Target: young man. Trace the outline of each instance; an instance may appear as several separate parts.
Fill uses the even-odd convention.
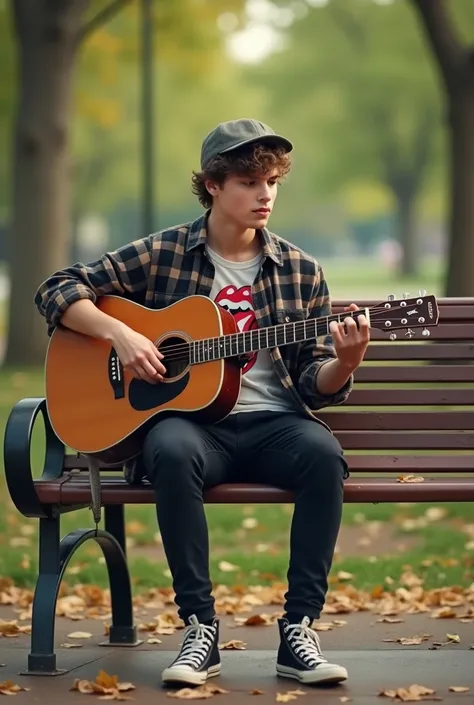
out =
[[[203,501],[203,490],[219,483],[237,481],[268,483],[295,491],[295,503],[291,530],[288,586],[283,618],[278,621],[280,639],[276,667],[278,675],[310,683],[338,682],[347,679],[347,669],[324,659],[317,633],[310,627],[323,608],[342,511],[344,481],[349,475],[341,447],[326,425],[316,417],[313,410],[344,402],[350,392],[354,371],[362,360],[369,340],[368,321],[359,313],[357,322],[351,318],[341,323],[330,322],[330,335],[317,340],[254,353],[243,365],[241,395],[232,413],[220,423],[205,426],[178,415],[158,420],[146,437],[142,455],[143,466],[155,492],[158,523],[172,576],[179,614],[186,624],[181,652],[161,676],[164,683],[200,684],[220,672],[219,622],[215,614],[209,570],[208,534]],[[152,384],[160,384],[166,371],[166,360],[150,340],[99,310],[93,303],[98,295],[124,295],[149,307],[160,308],[190,294],[209,296],[236,316],[239,330],[330,315],[330,298],[321,267],[311,256],[266,229],[276,198],[279,181],[290,171],[291,143],[257,120],[241,119],[220,124],[202,141],[201,172],[193,174],[193,190],[207,212],[193,222],[167,229],[126,245],[88,265],[78,264],[52,275],[39,289],[35,301],[51,332],[59,323],[81,333],[111,342],[125,367]]]

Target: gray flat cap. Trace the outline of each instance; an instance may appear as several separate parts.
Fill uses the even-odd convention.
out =
[[[288,152],[292,151],[293,147],[292,143],[281,135],[277,135],[272,128],[262,122],[248,118],[234,120],[221,123],[206,136],[203,142],[201,152],[201,169],[204,169],[206,165],[213,157],[233,150],[244,145],[259,141],[284,147]]]

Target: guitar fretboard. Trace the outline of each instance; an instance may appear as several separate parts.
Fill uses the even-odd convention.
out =
[[[281,324],[274,326],[211,338],[193,341],[190,345],[190,363],[194,364],[222,359],[230,357],[239,356],[265,349],[273,348],[317,338],[328,334],[330,321],[342,321],[348,317],[357,317],[357,314],[363,313],[367,315],[367,309],[314,319],[310,319]]]

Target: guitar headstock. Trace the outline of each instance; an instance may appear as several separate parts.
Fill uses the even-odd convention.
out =
[[[372,328],[376,328],[390,333],[389,338],[395,341],[397,334],[391,332],[398,329],[407,329],[404,337],[413,338],[416,334],[414,329],[422,328],[422,337],[429,337],[430,333],[428,326],[434,326],[438,325],[439,313],[436,297],[432,295],[427,296],[425,290],[419,290],[419,297],[408,298],[410,294],[404,294],[402,299],[396,300],[395,295],[390,294],[387,300],[370,309],[370,324]]]

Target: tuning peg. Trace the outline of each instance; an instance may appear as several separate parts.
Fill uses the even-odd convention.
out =
[[[430,333],[429,329],[425,328],[423,328],[422,332],[422,336],[427,337],[431,336],[430,335]]]
[[[390,340],[396,340],[397,336],[398,335],[394,332],[391,332],[389,336]]]
[[[406,337],[410,339],[414,337],[415,336],[415,332],[411,329],[407,329],[407,333],[406,331],[405,336]]]
[[[389,294],[388,293],[387,299],[388,301],[392,301],[395,300],[396,297],[395,294],[391,294],[393,293]]]
[[[404,299],[408,299],[410,296],[410,294],[408,293],[404,293],[402,298]]]
[[[426,295],[426,290],[424,289],[420,289],[419,292],[419,296],[423,296],[422,297]]]

